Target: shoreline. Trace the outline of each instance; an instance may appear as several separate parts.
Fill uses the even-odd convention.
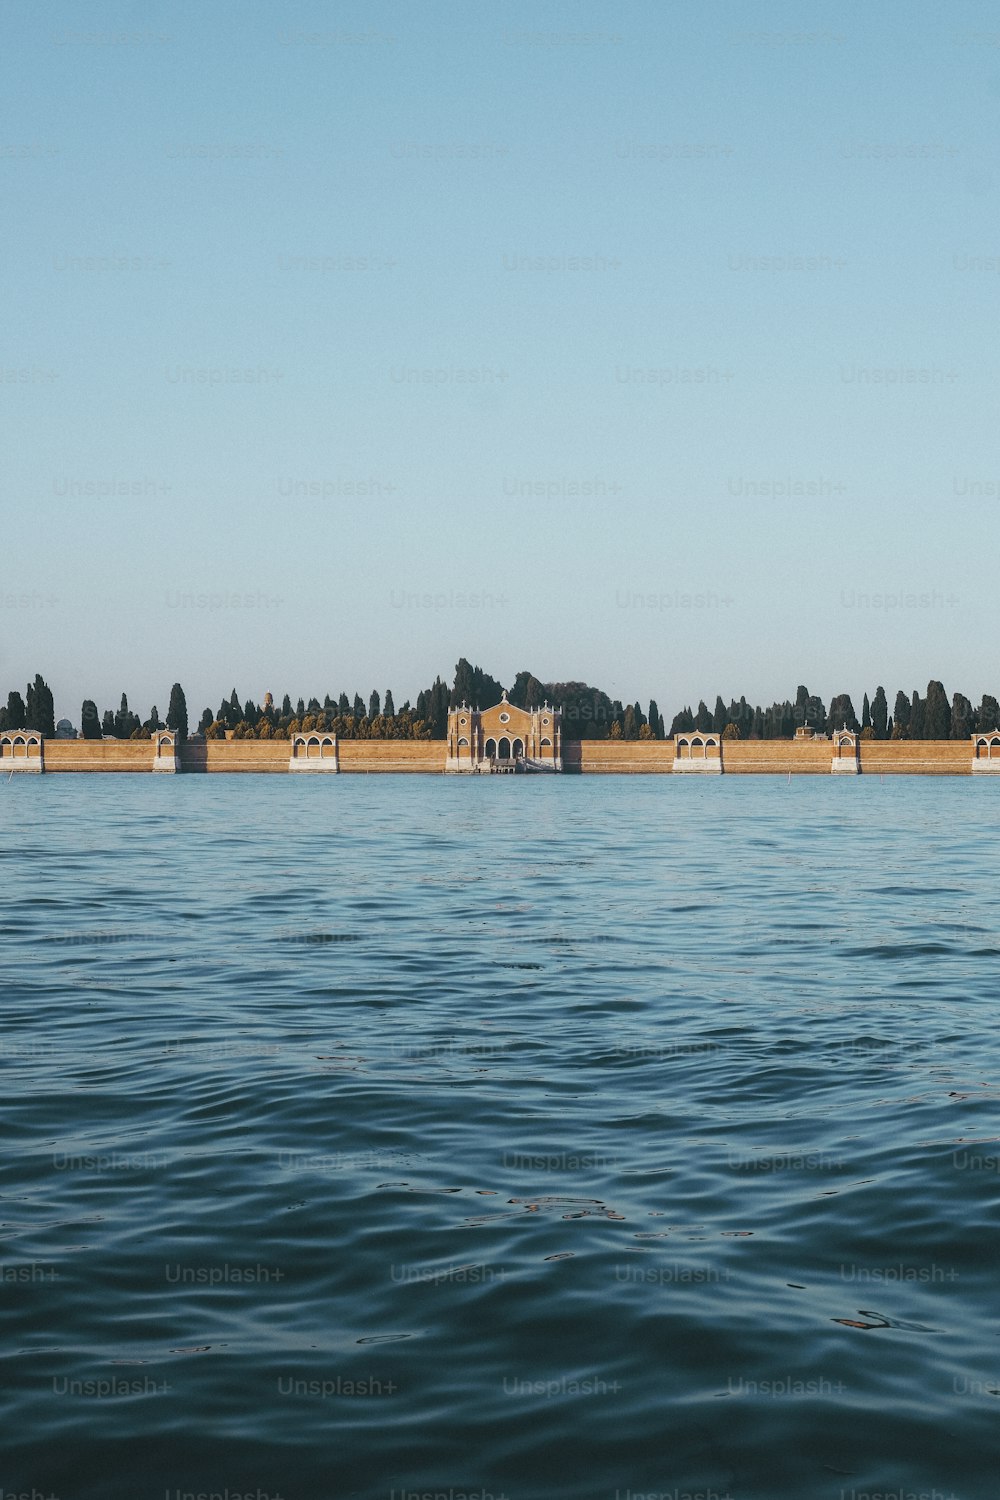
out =
[[[58,740],[20,732],[0,737],[0,777],[29,773],[310,774],[470,774],[447,769],[448,741],[336,740],[330,736],[302,736],[298,745],[288,740],[192,740],[180,745],[168,734],[153,735],[150,741]],[[1000,734],[963,740],[864,740],[852,736],[851,743],[837,744],[835,739],[722,741],[707,735],[703,745],[690,735],[672,740],[622,741],[617,740],[563,741],[562,771],[541,771],[532,774],[729,775],[1000,775]]]

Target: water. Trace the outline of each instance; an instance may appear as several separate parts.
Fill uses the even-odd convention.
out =
[[[2,1376],[0,1488],[76,1500],[175,1500],[175,1491],[299,1497],[480,1493],[520,1500],[691,1494],[753,1500],[914,1492],[974,1500],[997,1495],[1000,1364],[995,1264],[1000,1185],[1000,1077],[996,1023],[1000,946],[1000,788],[967,779],[508,779],[45,776],[0,787],[2,904]]]

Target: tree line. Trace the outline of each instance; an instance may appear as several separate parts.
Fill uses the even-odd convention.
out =
[[[897,691],[891,713],[885,689],[879,685],[870,699],[866,691],[859,719],[850,694],[836,694],[828,706],[801,684],[793,700],[752,707],[744,696],[727,704],[717,695],[714,710],[701,700],[696,711],[687,705],[674,715],[668,732],[655,699],[644,711],[640,703],[626,704],[581,681],[543,682],[527,670],[518,673],[507,693],[511,704],[530,710],[547,703],[562,710],[565,739],[661,740],[679,733],[697,731],[744,739],[789,739],[803,726],[821,735],[845,727],[870,739],[961,739],[1000,727],[1000,703],[987,693],[977,707],[960,691],[949,699],[941,682],[931,679],[925,693]],[[250,698],[241,701],[236,689],[215,710],[205,707],[196,729],[203,738],[286,739],[297,732],[325,731],[346,739],[440,739],[446,736],[449,709],[464,703],[483,710],[501,701],[503,684],[463,657],[458,661],[450,688],[441,676],[397,710],[391,690],[370,692],[367,702],[359,693],[292,699],[285,693],[278,707],[269,692],[260,705]],[[117,710],[99,710],[93,699],[82,701],[81,732],[84,739],[143,739],[163,727],[175,730],[181,742],[189,736],[187,701],[181,683],[173,684],[164,721],[154,703],[146,720],[131,710],[124,692]],[[0,730],[28,729],[55,736],[53,694],[38,674],[23,693],[11,691],[0,711]]]
[[[902,739],[965,739],[974,734],[1000,727],[1000,705],[993,695],[985,694],[977,708],[963,693],[955,692],[950,701],[940,680],[931,680],[923,697],[915,688],[909,696],[902,688],[896,694],[891,715],[884,687],[878,685],[871,699],[864,693],[860,720],[856,714],[850,693],[833,696],[828,710],[821,699],[800,684],[794,701],[777,702],[766,708],[749,705],[744,697],[727,705],[717,695],[714,711],[702,700],[694,713],[689,705],[674,716],[670,735],[691,731],[712,732],[730,738],[757,739],[784,739],[793,737],[797,729],[805,726],[822,735],[845,727],[863,737],[879,740]]]

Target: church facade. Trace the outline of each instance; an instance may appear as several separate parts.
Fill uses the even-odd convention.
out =
[[[563,770],[561,712],[546,703],[529,711],[510,703],[504,691],[501,703],[482,711],[464,704],[449,711],[448,722],[446,771],[487,774]]]

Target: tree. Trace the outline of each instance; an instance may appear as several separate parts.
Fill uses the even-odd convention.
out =
[[[128,705],[127,695],[123,692],[119,709],[114,716],[114,735],[121,740],[130,737],[132,727],[130,723],[131,714]]]
[[[166,723],[167,727],[175,732],[179,743],[185,742],[188,736],[188,718],[185,694],[179,682],[175,682],[171,688]]]
[[[373,690],[370,697],[368,711],[368,719],[373,720],[380,716],[381,712],[381,707],[380,696],[377,690]]]
[[[115,721],[115,717],[111,709],[104,710],[102,721],[102,738],[109,737],[116,737]]]
[[[359,694],[355,694],[352,711],[355,718],[359,720],[364,717],[365,711],[363,700]]]
[[[729,715],[721,696],[717,695],[715,708],[712,721],[712,730],[714,733],[721,734],[729,721]]]
[[[519,707],[529,710],[539,707],[547,697],[547,689],[530,671],[524,670],[517,674],[513,685],[509,691],[509,701]]]
[[[477,666],[473,667],[463,656],[456,665],[454,681],[447,707],[454,707],[466,701],[471,707],[483,709],[491,707],[500,701],[504,686]]]
[[[43,678],[37,673],[32,684],[27,685],[26,698],[25,728],[35,731],[45,736],[54,737],[55,731],[53,696]]]
[[[81,711],[81,737],[86,740],[97,740],[101,738],[100,717],[95,702],[88,699],[83,701]]]
[[[636,740],[638,737],[638,727],[635,714],[634,707],[630,704],[624,711],[622,727],[622,738],[626,740]]]
[[[149,718],[140,728],[145,732],[151,734],[163,728],[164,726],[158,715],[158,707],[154,704],[152,706]],[[133,731],[131,738],[136,738],[136,731]]]
[[[893,737],[899,739],[909,737],[910,714],[910,701],[903,690],[898,690],[895,699],[893,713],[894,728]]]
[[[866,691],[863,697],[863,707],[861,719],[861,729],[863,730],[872,727],[871,712],[869,698]]]
[[[662,717],[659,712],[656,700],[651,699],[648,708],[647,721],[653,738],[662,740],[664,736],[664,727]]]
[[[852,700],[849,694],[839,694],[832,699],[829,712],[829,723],[832,729],[836,730],[845,727],[857,733],[860,727],[854,712]]]
[[[884,740],[888,738],[888,709],[886,696],[884,688],[880,685],[876,690],[871,709],[871,722],[876,740]]]
[[[203,710],[198,727],[198,732],[207,738],[207,731],[214,722],[214,718],[211,709],[207,707]]]
[[[695,728],[702,733],[707,733],[712,731],[713,725],[713,717],[707,706],[703,700],[700,700],[695,718]]]
[[[958,691],[953,695],[951,715],[951,738],[958,740],[966,740],[974,733],[975,711],[969,699]]]
[[[951,710],[942,682],[932,679],[928,684],[924,708],[923,738],[938,740],[950,738],[951,730]]]
[[[979,708],[976,713],[975,732],[979,733],[990,732],[1000,727],[1000,707],[996,698],[992,695],[984,694]]]
[[[914,689],[910,705],[909,734],[910,739],[919,739],[924,738],[925,700],[920,698],[918,691]]]
[[[393,697],[391,690],[387,689],[385,695],[383,711],[385,716],[389,718],[395,717],[396,712],[394,704]]]
[[[27,728],[27,719],[25,702],[20,693],[12,690],[8,695],[6,714],[7,718],[7,728],[13,730]]]
[[[678,734],[692,732],[695,728],[694,716],[689,706],[678,711],[672,720],[669,737],[672,738]]]

